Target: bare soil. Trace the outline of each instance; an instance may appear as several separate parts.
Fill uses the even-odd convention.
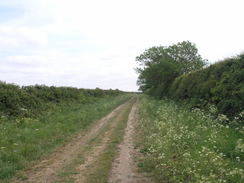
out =
[[[136,130],[138,119],[138,99],[137,101],[133,106],[131,111],[129,115],[127,126],[125,130],[125,133],[123,141],[119,146],[119,152],[117,158],[114,160],[109,181],[109,183],[146,183],[153,182],[143,174],[138,172],[137,161],[136,163],[136,158],[139,154],[136,149],[133,142],[134,142],[135,128]]]
[[[78,135],[72,140],[64,146],[59,148],[47,158],[39,162],[29,170],[25,171],[25,180],[14,179],[12,182],[19,183],[50,183],[65,182],[86,183],[90,183],[90,178],[97,169],[96,165],[105,151],[108,149],[113,140],[113,136],[116,131],[119,124],[124,117],[126,109],[129,110],[128,106],[130,101],[118,107],[109,114],[100,120],[94,123],[86,130]],[[112,167],[109,178],[107,176],[105,181],[111,183],[150,183],[151,181],[144,175],[138,172],[138,169],[136,161],[136,157],[138,157],[138,153],[134,147],[133,143],[134,135],[138,119],[138,100],[133,105],[131,110],[128,117],[128,112],[126,114],[128,120],[122,143],[118,147],[118,151],[116,157],[113,162],[109,159],[109,163]],[[75,170],[75,174],[71,175],[65,174],[66,169],[64,168],[71,165],[71,170]],[[85,159],[81,162],[79,158],[81,155]],[[63,177],[60,177],[60,172],[64,172]],[[110,167],[107,172],[109,173]],[[117,147],[115,146],[115,152]],[[100,182],[96,180],[95,182]]]
[[[58,149],[47,158],[38,163],[33,167],[29,170],[25,172],[25,176],[28,179],[24,180],[13,180],[13,182],[34,183],[47,183],[54,182],[60,169],[62,169],[65,165],[70,163],[79,153],[82,149],[88,143],[94,138],[98,135],[99,131],[101,131],[112,118],[118,114],[125,104],[122,105],[118,107],[109,114],[93,124],[90,127],[85,133],[83,132],[77,136],[70,142],[64,146]]]
[[[76,169],[79,173],[78,174],[74,176],[75,183],[89,183],[89,181],[87,179],[87,178],[92,171],[92,170],[94,167],[95,166],[93,164],[97,161],[99,157],[107,147],[109,142],[111,141],[111,134],[116,126],[118,121],[114,120],[113,121],[108,127],[104,135],[100,138],[100,142],[96,145],[96,143],[91,150],[86,153],[85,161],[83,163],[76,167]]]

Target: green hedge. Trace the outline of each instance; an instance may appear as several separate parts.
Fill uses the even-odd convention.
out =
[[[0,81],[0,115],[15,116],[29,116],[39,112],[47,103],[57,103],[65,101],[78,101],[82,103],[88,103],[93,101],[99,98],[109,96],[115,96],[121,94],[121,91],[117,90],[102,90],[98,88],[94,89],[81,89],[69,87],[55,87],[53,86],[49,87],[44,85],[26,86],[21,87],[17,85],[13,84],[9,84]]]
[[[244,53],[234,58],[229,58],[217,63],[210,66],[204,69],[187,74],[179,77],[175,79],[171,86],[170,91],[170,96],[175,99],[189,99],[195,103],[200,105],[204,105],[210,103],[216,105],[220,113],[226,114],[228,116],[232,117],[240,113],[244,108]]]

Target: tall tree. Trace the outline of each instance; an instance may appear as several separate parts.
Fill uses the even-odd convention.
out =
[[[161,97],[166,94],[170,85],[177,76],[188,73],[195,70],[201,69],[206,63],[198,53],[196,46],[192,43],[188,41],[184,41],[167,47],[161,46],[157,47],[153,47],[146,50],[140,56],[136,57],[136,60],[139,65],[137,69],[138,73],[139,73],[138,84],[141,90],[155,96]]]
[[[173,63],[172,59],[167,58],[162,59],[162,58],[156,63],[152,63],[150,66],[140,70],[139,72],[140,74],[138,80],[138,85],[140,86],[140,90],[147,93],[148,94],[161,98],[162,96],[167,94],[169,88],[171,83],[172,83],[174,78],[178,76],[179,70],[180,69],[178,65]]]

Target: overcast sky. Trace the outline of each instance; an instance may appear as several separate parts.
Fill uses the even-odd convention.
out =
[[[212,62],[234,55],[238,54],[244,50],[244,0],[0,0],[0,80],[10,83],[16,83],[22,85],[42,84],[60,86],[72,86],[82,88],[88,88],[117,89],[133,91],[137,90],[136,82],[137,76],[134,70],[136,66],[135,57],[142,53],[145,49],[155,46],[165,46],[182,41],[188,40],[196,44],[202,57]]]

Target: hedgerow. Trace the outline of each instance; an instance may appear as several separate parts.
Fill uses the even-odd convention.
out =
[[[234,58],[229,58],[217,63],[210,66],[204,69],[189,73],[189,74],[182,75],[175,79],[171,86],[170,91],[170,97],[176,99],[186,100],[190,100],[196,105],[201,105],[203,106],[209,103],[216,105],[218,109],[219,113],[223,113],[230,117],[236,116],[243,111],[244,105],[244,53]]]
[[[144,93],[159,99],[165,98],[165,97],[182,101],[183,100],[192,103],[194,107],[208,108],[208,105],[216,105],[219,113],[227,115],[229,117],[233,118],[242,112],[244,107],[244,53],[232,58],[228,58],[207,67],[207,61],[201,57],[195,44],[188,41],[184,41],[179,43],[168,46],[153,47],[146,50],[139,56],[135,58],[139,66],[138,66],[137,71],[139,75],[138,80],[139,89]]]
[[[102,90],[98,88],[94,89],[81,89],[69,87],[49,87],[44,85],[26,86],[21,87],[14,84],[8,84],[4,82],[0,82],[0,182],[12,182],[10,179],[19,171],[29,168],[33,165],[33,161],[40,159],[52,152],[56,148],[64,144],[78,133],[84,130],[93,122],[99,119],[107,114],[119,105],[123,103],[132,96],[119,90]],[[18,175],[22,175],[20,171]]]
[[[77,101],[81,103],[88,103],[96,100],[96,99],[108,96],[116,96],[122,93],[121,91],[117,90],[102,90],[98,88],[94,89],[81,89],[69,87],[57,87],[51,86],[51,87],[43,85],[25,86],[21,87],[17,85],[13,84],[9,84],[0,81],[0,115],[6,115],[11,117],[15,116],[22,116],[26,117],[34,115],[38,113],[43,110],[44,106],[49,103],[56,103]]]

